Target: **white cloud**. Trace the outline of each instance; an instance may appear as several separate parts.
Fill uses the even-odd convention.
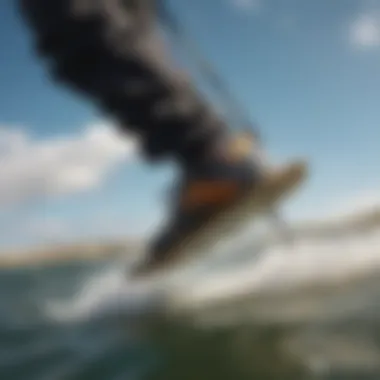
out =
[[[374,210],[380,210],[380,188],[374,186],[373,188],[365,189],[360,189],[354,192],[346,194],[335,195],[331,197],[324,197],[313,201],[306,193],[305,198],[301,199],[296,197],[283,205],[282,210],[286,218],[289,222],[300,223],[337,223],[364,215]]]
[[[324,207],[311,213],[306,216],[304,215],[297,218],[297,222],[331,223],[340,223],[349,220],[355,219],[372,211],[380,209],[380,190],[373,189],[371,190],[366,190],[360,191],[354,194],[343,196],[338,199],[332,199],[326,203]]]
[[[362,14],[353,21],[350,27],[350,33],[349,37],[352,44],[357,47],[364,48],[372,48],[380,46],[380,16],[379,12],[372,12]]]
[[[21,245],[22,246],[28,246],[30,243],[35,244],[47,244],[64,242],[68,240],[74,233],[72,225],[68,220],[61,219],[53,217],[47,217],[41,218],[32,217],[28,218],[25,218],[16,225],[14,226],[13,230],[14,236],[22,236],[21,242],[17,240],[13,241],[13,246]],[[2,239],[6,241],[6,238]]]
[[[104,124],[95,124],[84,129],[81,134],[46,140],[33,140],[25,131],[8,128],[0,128],[0,206],[13,205],[36,198],[63,195],[88,190],[99,185],[107,178],[107,174],[118,164],[133,159],[136,148],[135,141],[121,136],[112,128]]]
[[[380,191],[372,190],[364,191],[350,197],[343,198],[336,209],[334,210],[334,214],[338,217],[345,217],[354,216],[358,214],[369,212],[372,210],[380,208]]]
[[[69,225],[63,220],[56,218],[49,217],[41,219],[36,218],[27,221],[25,228],[29,234],[35,237],[46,239],[47,238],[51,239],[52,238],[61,238],[66,236],[69,229]]]

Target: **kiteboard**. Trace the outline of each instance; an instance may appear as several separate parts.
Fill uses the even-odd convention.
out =
[[[175,265],[183,263],[185,259],[194,258],[194,256],[208,251],[216,241],[229,236],[240,228],[244,226],[248,219],[254,219],[260,215],[272,213],[287,197],[300,187],[307,177],[308,166],[306,162],[301,160],[291,162],[281,167],[267,169],[262,180],[237,201],[221,211],[208,220],[199,228],[184,238],[174,242],[163,256],[165,259],[152,261],[148,259],[140,263],[132,270],[132,277],[142,277],[149,276],[161,271],[171,269]]]

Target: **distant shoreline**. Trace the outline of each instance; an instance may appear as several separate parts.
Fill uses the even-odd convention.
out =
[[[104,243],[89,243],[63,244],[55,246],[27,249],[10,252],[2,252],[0,256],[0,269],[28,266],[41,265],[55,265],[69,262],[85,260],[97,260],[125,255],[134,254],[138,251],[141,244],[134,242],[108,242]]]
[[[39,265],[54,265],[84,260],[96,260],[133,254],[138,254],[142,247],[142,240],[130,238],[123,241],[86,243],[64,244],[53,246],[27,249],[11,252],[3,252],[0,256],[0,268],[25,267]],[[289,226],[288,231],[294,238],[333,238],[343,234],[354,234],[372,230],[380,227],[380,208],[367,211],[322,221],[313,221],[297,223]]]

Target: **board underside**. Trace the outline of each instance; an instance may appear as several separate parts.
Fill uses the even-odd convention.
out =
[[[272,210],[288,196],[300,186],[307,176],[307,164],[302,161],[295,161],[276,169],[270,170],[267,174],[265,179],[250,192],[233,204],[219,213],[214,217],[206,222],[203,226],[190,235],[175,244],[169,249],[165,255],[165,260],[158,262],[146,262],[139,266],[137,275],[150,275],[161,270],[166,270],[177,264],[204,252],[211,248],[215,242],[222,238],[227,237],[236,231],[250,219],[253,219],[261,214],[267,213]]]

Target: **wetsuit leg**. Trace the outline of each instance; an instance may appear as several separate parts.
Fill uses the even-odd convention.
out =
[[[54,79],[64,83],[91,100],[116,121],[124,131],[133,132],[140,136],[144,152],[149,159],[154,160],[164,157],[173,157],[186,165],[200,158],[223,132],[225,127],[205,101],[186,78],[174,67],[165,48],[163,39],[159,32],[156,8],[158,0],[18,0],[21,11],[34,36],[36,51],[46,60],[51,74]]]

